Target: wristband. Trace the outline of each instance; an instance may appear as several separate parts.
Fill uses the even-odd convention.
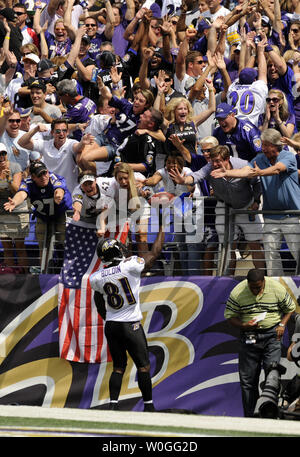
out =
[[[5,36],[5,39],[10,40],[10,36]]]
[[[132,52],[136,57],[137,55],[137,51],[133,50],[135,49],[130,48],[129,47],[128,52]]]
[[[285,327],[285,325],[281,323],[277,324],[281,327]]]

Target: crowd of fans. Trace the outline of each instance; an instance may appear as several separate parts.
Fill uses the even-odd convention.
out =
[[[210,248],[223,237],[222,220],[215,224],[226,204],[236,209],[262,209],[278,211],[278,215],[255,215],[249,230],[249,215],[240,215],[236,225],[243,229],[252,248],[255,265],[277,275],[281,273],[272,255],[262,255],[261,251],[278,251],[279,236],[290,237],[291,252],[297,261],[300,245],[299,216],[279,212],[300,209],[299,173],[300,165],[300,2],[296,0],[160,0],[103,0],[32,0],[22,3],[0,0],[0,202],[1,208],[0,237],[4,252],[3,266],[28,271],[24,241],[29,229],[29,217],[23,214],[29,200],[34,207],[37,219],[45,225],[59,214],[60,227],[64,225],[62,213],[71,208],[74,212],[72,223],[95,224],[99,238],[104,235],[109,223],[106,211],[122,189],[126,189],[133,208],[141,210],[136,230],[136,240],[149,241],[148,221],[152,194],[162,190],[176,196],[216,196],[217,204],[209,199],[205,202],[204,233],[191,236],[181,232],[175,240],[183,241],[181,257],[189,260],[190,269],[197,274],[195,253],[202,242],[207,241],[208,262]],[[15,218],[12,231],[8,211],[12,212]],[[269,226],[268,237],[264,238],[264,224]],[[63,211],[49,211],[63,203]],[[10,254],[15,248],[17,260]]]

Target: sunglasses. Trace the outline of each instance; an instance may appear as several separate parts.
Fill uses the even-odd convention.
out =
[[[18,125],[21,121],[21,119],[9,119],[8,122],[11,123],[18,123]]]
[[[164,82],[170,82],[171,80],[171,78],[166,78],[165,77]]]
[[[202,149],[202,152],[205,153],[210,153],[211,151],[211,149]]]
[[[280,99],[275,97],[273,98],[266,98],[266,102],[268,103],[273,102],[273,103],[277,103],[281,100]]]
[[[97,27],[97,25],[95,24],[85,24],[86,27]]]
[[[291,32],[298,33],[299,31],[299,29],[290,29]]]
[[[8,154],[7,153],[6,151],[0,151],[0,156],[4,156]]]
[[[40,172],[37,176],[38,178],[43,177],[47,175],[48,171],[45,170],[45,171]]]
[[[196,64],[203,64],[204,62],[204,60],[199,60],[201,61],[195,61]]]
[[[14,14],[18,16],[20,16],[27,13],[24,12],[16,12],[15,10]]]
[[[178,21],[174,20],[176,21],[172,21],[170,22],[174,25],[177,25]]]
[[[56,134],[65,133],[67,132],[67,129],[55,129],[54,131]]]

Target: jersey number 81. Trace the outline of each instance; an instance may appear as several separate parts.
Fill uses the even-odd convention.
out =
[[[118,285],[110,282],[107,282],[103,288],[105,293],[107,297],[107,302],[110,307],[114,309],[120,309],[124,304],[124,299],[120,292]],[[127,278],[121,278],[119,280],[123,294],[126,298],[127,304],[132,305],[136,304],[136,301]]]

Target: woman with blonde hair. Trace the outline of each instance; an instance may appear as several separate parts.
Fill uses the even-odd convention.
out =
[[[216,103],[212,81],[206,80],[206,85],[209,91],[209,103],[208,108],[197,115],[195,115],[191,104],[186,98],[182,97],[174,98],[167,104],[165,113],[164,115],[169,124],[166,134],[166,142],[167,150],[171,151],[175,149],[173,142],[175,136],[183,142],[185,147],[189,150],[190,153],[196,153],[197,149],[197,126],[199,125],[207,119],[216,111]]]
[[[284,93],[277,89],[271,89],[268,94],[266,101],[266,108],[264,113],[259,116],[258,126],[261,131],[271,128],[278,130],[281,134],[283,136],[291,137],[294,133],[296,122],[295,115],[289,112],[288,104],[287,99]]]

